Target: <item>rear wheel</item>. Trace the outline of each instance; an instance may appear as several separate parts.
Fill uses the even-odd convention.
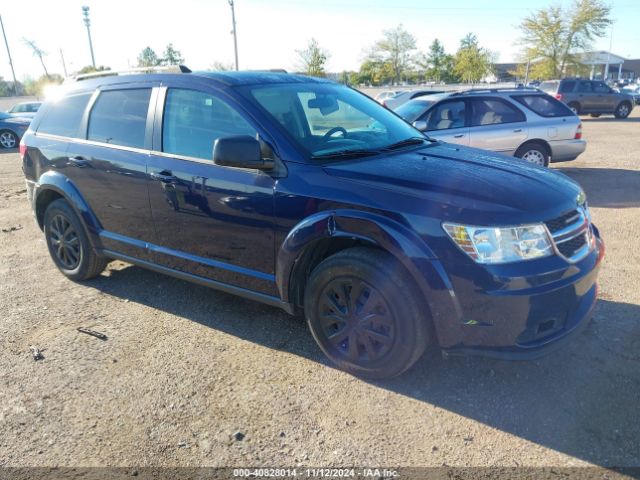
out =
[[[321,262],[313,271],[306,285],[304,303],[306,319],[312,334],[323,352],[340,368],[356,375],[371,378],[389,378],[400,374],[414,364],[423,353],[429,341],[429,321],[415,285],[402,266],[389,254],[374,249],[357,247],[340,252]]]
[[[541,143],[535,142],[531,142],[523,145],[516,151],[515,156],[540,166],[547,167],[549,163],[550,157],[547,147]]]
[[[590,117],[594,118],[598,118],[602,115],[598,113],[593,113],[589,115],[591,116]]]
[[[619,119],[624,119],[628,117],[631,112],[632,108],[629,102],[623,102],[619,104],[614,113],[614,116]]]
[[[8,149],[15,148],[18,144],[19,140],[16,134],[8,130],[0,131],[0,147]]]
[[[67,202],[63,198],[52,202],[46,209],[44,217],[44,231],[50,255],[58,268],[63,274],[73,280],[85,280],[95,277],[106,268],[108,260],[97,255],[93,249],[86,235],[81,221]]]
[[[575,114],[578,115],[580,114],[580,107],[579,103],[575,102],[572,102],[568,104],[569,109]]]

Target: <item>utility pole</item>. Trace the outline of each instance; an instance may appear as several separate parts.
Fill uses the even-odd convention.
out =
[[[96,67],[94,54],[90,29],[89,6],[82,6],[83,18],[84,23],[87,29],[89,44],[91,56],[92,63],[94,70]]]
[[[60,48],[59,50],[61,58],[64,74],[65,77],[67,77],[67,72],[66,65],[62,49]]]
[[[14,92],[17,97],[18,93],[18,87],[14,69],[8,43],[1,15],[0,16],[0,27],[1,25],[4,40],[8,56],[10,68],[11,68],[14,85]]]
[[[235,63],[235,70],[237,71],[239,70],[238,55],[237,39],[236,26],[235,14],[234,5],[234,0],[227,0],[231,8],[232,18],[232,24],[233,28],[231,33],[233,34],[234,40]]]
[[[610,58],[612,46],[613,36],[613,24],[611,28],[609,50],[607,53],[607,57],[604,75],[603,81],[607,81],[609,70],[610,62]]]

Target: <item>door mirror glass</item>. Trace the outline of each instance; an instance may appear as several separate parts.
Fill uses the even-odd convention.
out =
[[[236,135],[217,138],[214,142],[213,147],[213,161],[216,165],[240,168],[245,168],[267,170],[273,168],[274,164],[273,160],[269,159],[263,159],[261,153],[261,146],[259,141],[254,137],[247,135]]]

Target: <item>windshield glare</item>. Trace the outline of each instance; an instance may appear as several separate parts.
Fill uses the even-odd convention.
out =
[[[404,140],[422,135],[421,133],[370,98],[344,86],[331,84],[280,84],[274,85],[248,87],[249,95],[273,118],[280,123],[296,143],[312,157],[328,155],[337,152],[342,152],[380,149]]]
[[[421,100],[413,100],[402,105],[395,110],[396,113],[402,117],[408,122],[412,123],[418,119],[427,109],[435,103],[435,101]]]

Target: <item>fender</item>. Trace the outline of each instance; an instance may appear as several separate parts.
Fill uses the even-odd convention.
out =
[[[416,233],[392,219],[369,212],[353,210],[330,210],[316,213],[299,222],[289,233],[283,242],[277,254],[276,275],[276,284],[281,297],[286,302],[291,302],[290,293],[291,279],[296,263],[302,256],[304,252],[318,240],[330,238],[350,238],[365,241],[380,247],[395,257],[409,272],[415,281],[430,309],[436,331],[439,337],[455,325],[461,325],[462,311],[450,281],[442,265],[428,246]]]
[[[77,187],[68,177],[57,171],[47,171],[41,175],[35,188],[33,204],[35,211],[38,201],[38,197],[47,191],[54,191],[59,194],[68,201],[76,213],[82,220],[88,237],[94,248],[101,248],[101,242],[99,238],[99,232],[103,230],[101,225]]]

